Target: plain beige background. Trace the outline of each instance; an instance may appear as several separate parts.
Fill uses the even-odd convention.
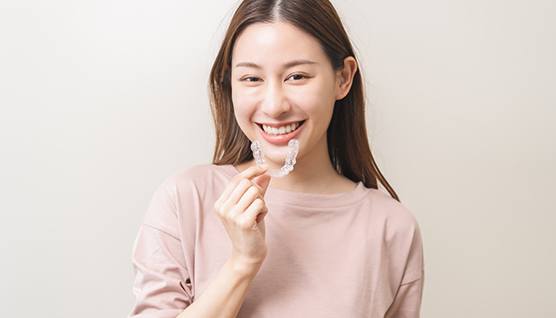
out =
[[[214,139],[206,89],[209,69],[236,1],[4,0],[0,5],[0,191],[0,304],[0,317],[125,317],[132,303],[132,269],[130,261],[132,243],[152,192],[166,176],[187,166],[211,161]],[[334,1],[357,50],[368,91],[368,134],[379,166],[404,203],[415,213],[424,234],[426,279],[422,313],[425,318],[514,317],[555,317],[556,219],[555,199],[556,157],[556,6],[554,0],[510,0],[394,1]]]

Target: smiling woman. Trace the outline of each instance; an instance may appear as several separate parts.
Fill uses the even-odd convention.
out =
[[[419,317],[424,281],[424,261],[421,234],[416,218],[401,202],[379,170],[371,153],[366,130],[363,80],[350,41],[333,6],[326,0],[287,1],[247,0],[242,2],[233,17],[211,71],[209,86],[217,140],[212,163],[191,167],[169,177],[155,194],[135,243],[133,258],[136,274],[135,292],[137,299],[131,317],[373,317]],[[280,167],[285,159],[294,169],[284,178],[274,178],[268,170]],[[296,146],[294,154],[287,152],[292,140]],[[378,181],[387,189],[388,195],[378,188]],[[264,158],[267,167],[259,167]]]
[[[291,178],[274,182],[273,187],[308,192],[316,179],[307,174],[311,171],[318,171],[319,184],[323,177],[335,184],[343,185],[342,189],[350,188],[350,183],[362,181],[368,188],[378,188],[377,178],[396,201],[398,196],[380,172],[372,155],[367,138],[364,111],[364,91],[362,79],[352,46],[333,8],[326,2],[315,3],[315,8],[308,8],[303,5],[274,3],[275,7],[269,2],[249,1],[243,3],[238,10],[246,9],[250,19],[240,20],[238,15],[233,19],[223,44],[214,63],[210,79],[210,86],[212,111],[215,121],[217,140],[213,160],[214,164],[233,164],[243,169],[254,164],[249,149],[250,142],[258,138],[265,140],[263,131],[257,124],[264,123],[278,128],[292,122],[306,121],[304,131],[300,136],[299,172],[304,171],[304,175],[299,177],[292,174]],[[277,167],[284,158],[284,150],[269,143],[268,159],[271,167]],[[268,16],[274,8],[285,7],[278,18],[272,19]],[[317,19],[325,11],[327,18]],[[311,170],[306,167],[310,161]]]

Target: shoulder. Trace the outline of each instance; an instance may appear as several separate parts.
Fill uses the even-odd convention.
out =
[[[156,219],[165,219],[167,224],[170,224],[176,217],[179,223],[184,219],[193,218],[195,213],[193,212],[203,208],[205,201],[211,201],[213,197],[219,193],[227,178],[225,167],[212,164],[197,164],[176,170],[165,177],[158,185],[151,200],[151,206],[147,214],[147,220],[154,224],[160,223]]]
[[[189,167],[180,169],[171,173],[160,182],[153,193],[143,221],[146,224],[170,234],[175,237],[179,237],[179,230],[176,224],[180,223],[185,216],[181,214],[186,206],[191,205],[196,205],[199,198],[199,186],[202,185],[202,181],[210,170],[210,165],[194,165]]]
[[[371,203],[373,215],[382,223],[387,240],[392,240],[398,238],[406,238],[413,237],[419,230],[419,226],[418,221],[414,213],[403,203],[398,201],[389,195],[390,194],[378,189],[369,189],[368,193],[369,199]]]
[[[373,213],[377,215],[378,223],[381,227],[378,231],[382,241],[389,252],[390,264],[395,267],[396,277],[396,284],[400,283],[405,284],[414,281],[424,275],[424,264],[423,241],[422,235],[419,224],[415,215],[405,204],[398,201],[391,197],[387,192],[383,192],[372,188],[371,193],[372,199]]]
[[[172,172],[163,180],[162,184],[168,186],[181,186],[186,185],[192,183],[201,183],[205,181],[212,176],[221,172],[222,166],[211,164],[195,164],[185,167],[183,167]]]
[[[230,177],[229,172],[225,166],[210,164],[195,164],[190,166],[178,169],[173,172],[164,179],[161,186],[172,192],[178,196],[185,196],[198,195],[203,196],[203,194],[219,189]]]

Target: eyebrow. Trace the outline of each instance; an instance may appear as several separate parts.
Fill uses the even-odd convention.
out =
[[[311,65],[319,63],[313,61],[301,59],[299,60],[294,60],[284,64],[282,68],[288,68],[299,65],[307,64]],[[263,68],[262,67],[254,63],[248,62],[243,62],[236,64],[235,68],[236,67],[251,67],[259,69]]]

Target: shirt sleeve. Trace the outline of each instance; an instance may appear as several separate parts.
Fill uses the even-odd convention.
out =
[[[395,296],[393,302],[385,315],[385,318],[420,318],[420,313],[425,278],[424,273],[424,260],[422,239],[420,230],[418,224],[415,223],[408,256],[403,277]]]
[[[191,290],[191,279],[185,264],[185,260],[179,235],[176,206],[172,189],[163,184],[158,188],[153,197],[143,223],[140,227],[132,249],[132,262],[135,276],[133,284],[133,292],[135,299],[129,318],[175,318],[187,307],[192,303],[193,296]]]

